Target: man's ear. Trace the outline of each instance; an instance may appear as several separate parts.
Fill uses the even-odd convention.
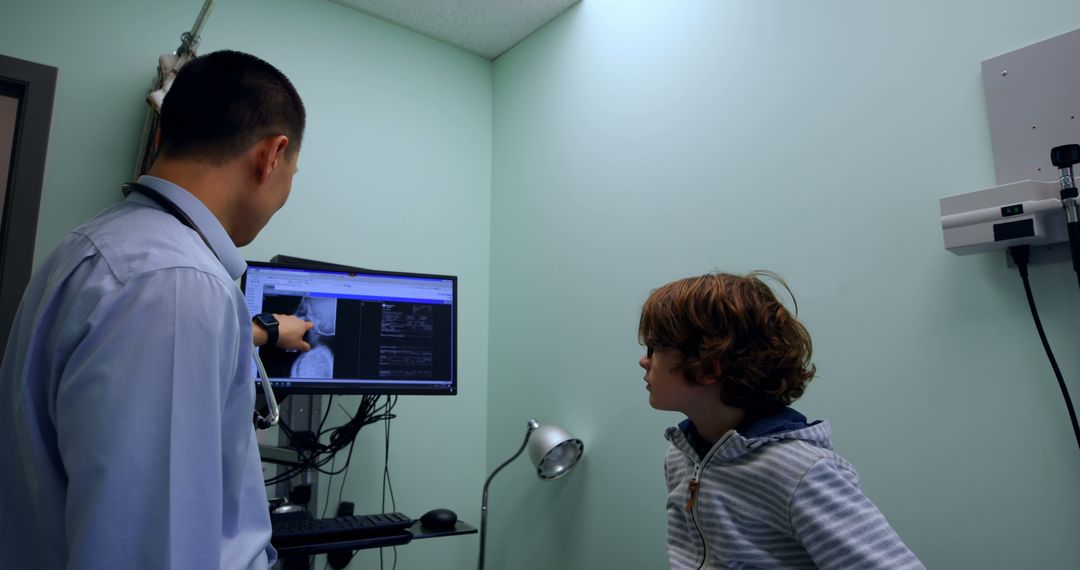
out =
[[[289,138],[283,134],[262,139],[255,145],[254,152],[257,179],[260,184],[265,182],[276,169],[284,167],[286,151],[289,145]]]

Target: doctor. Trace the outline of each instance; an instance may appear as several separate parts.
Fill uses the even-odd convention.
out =
[[[208,54],[188,62],[179,73],[161,109],[161,153],[138,190],[70,233],[36,271],[25,293],[0,368],[0,544],[4,567],[46,569],[265,569],[275,561],[266,500],[252,420],[254,389],[251,361],[252,317],[235,282],[246,266],[237,248],[250,243],[289,196],[305,122],[305,109],[293,85],[280,71],[252,55],[227,51]]]

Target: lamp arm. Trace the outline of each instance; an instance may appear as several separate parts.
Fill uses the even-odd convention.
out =
[[[491,473],[485,482],[483,490],[479,554],[478,561],[478,570],[484,570],[484,565],[488,503],[488,490],[491,482],[497,473],[516,459],[524,450],[533,431],[536,429],[535,422],[531,421],[524,439],[521,445],[515,454],[500,465]]]

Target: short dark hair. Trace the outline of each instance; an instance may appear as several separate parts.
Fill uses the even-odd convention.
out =
[[[812,343],[808,330],[779,300],[763,278],[774,280],[790,291],[780,277],[768,271],[754,271],[744,276],[722,273],[711,274],[674,281],[653,291],[643,306],[639,327],[639,341],[650,349],[669,348],[681,351],[684,358],[680,365],[690,381],[698,382],[701,377],[712,375],[714,362],[718,362],[722,373],[719,379],[721,398],[725,404],[759,414],[772,413],[798,399],[817,370],[811,363]]]
[[[289,79],[272,65],[253,55],[235,51],[224,50],[210,53],[190,60],[179,71],[164,100],[160,118],[161,153],[169,157],[196,159],[218,162],[235,157],[264,137],[284,135],[290,139],[290,154],[299,150],[307,116],[302,101]]]

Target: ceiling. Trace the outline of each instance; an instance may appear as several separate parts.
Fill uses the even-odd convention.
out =
[[[370,15],[442,41],[490,60],[495,59],[580,0],[331,0]]]

